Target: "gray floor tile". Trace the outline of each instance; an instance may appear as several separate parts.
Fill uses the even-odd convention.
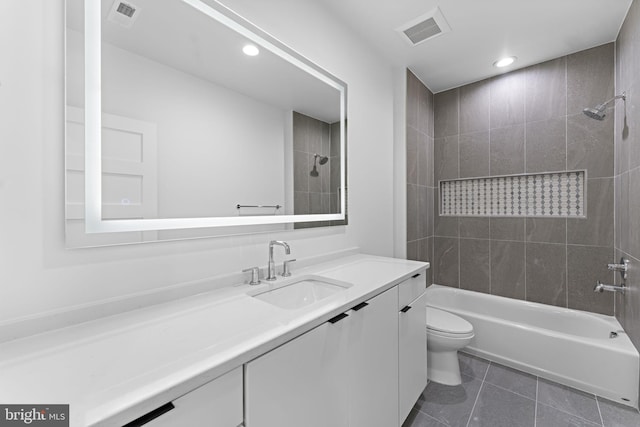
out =
[[[540,378],[538,382],[538,402],[550,406],[567,413],[601,425],[601,420],[597,404],[594,395],[585,393],[581,391]]]
[[[416,404],[416,408],[447,426],[454,427],[465,427],[468,421],[482,383],[481,381],[462,374],[463,383],[458,386],[448,386],[433,382],[431,381]]]
[[[536,415],[536,427],[592,427],[601,426],[601,424],[596,424],[574,416],[553,408],[549,406],[538,403]]]
[[[413,409],[406,420],[402,425],[402,427],[446,427],[446,424],[443,424],[431,417],[421,412],[416,409]]]
[[[486,375],[485,381],[496,386],[535,400],[536,398],[537,379],[535,376],[507,367],[493,363],[492,363]]]
[[[640,414],[637,409],[626,406],[599,397],[597,398],[601,413],[604,427],[617,427],[640,426]]]
[[[460,363],[460,368],[461,374],[465,375],[481,380],[483,380],[487,371],[490,362],[482,358],[465,353],[459,351],[458,356]]]
[[[534,427],[535,423],[535,401],[533,400],[489,384],[486,381],[482,386],[479,396],[468,425],[470,427]]]

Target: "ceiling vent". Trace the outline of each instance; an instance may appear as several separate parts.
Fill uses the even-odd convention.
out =
[[[403,25],[396,30],[405,41],[411,46],[415,46],[421,43],[450,31],[452,31],[439,8],[437,8]]]
[[[140,8],[133,4],[129,2],[124,2],[120,0],[116,0],[113,4],[111,8],[108,16],[108,20],[121,26],[125,28],[131,28],[133,24],[137,18],[140,12]]]

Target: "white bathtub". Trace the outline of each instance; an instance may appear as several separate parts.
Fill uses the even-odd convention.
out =
[[[427,290],[427,305],[454,313],[469,321],[474,326],[475,336],[465,351],[508,366],[634,407],[638,407],[639,373],[639,354],[614,317],[534,303],[432,284]],[[608,338],[612,331],[618,332],[617,338]]]

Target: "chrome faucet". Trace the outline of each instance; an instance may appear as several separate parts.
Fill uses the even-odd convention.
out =
[[[285,241],[280,241],[272,240],[269,244],[269,256],[267,277],[266,280],[271,281],[276,280],[276,276],[275,265],[273,255],[273,249],[274,245],[283,246],[287,255],[291,254],[290,253],[290,247]]]
[[[620,292],[624,294],[626,286],[623,284],[618,286],[614,285],[603,284],[603,283],[598,280],[596,285],[594,288],[594,292],[601,293],[605,291]]]

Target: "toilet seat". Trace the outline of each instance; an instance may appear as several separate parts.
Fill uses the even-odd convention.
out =
[[[428,331],[442,336],[447,336],[461,338],[464,336],[473,335],[473,328],[472,324],[457,315],[438,309],[427,306],[427,311],[426,322]]]

